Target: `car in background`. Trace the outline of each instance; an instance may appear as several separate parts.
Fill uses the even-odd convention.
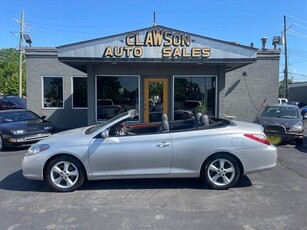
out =
[[[172,129],[172,123],[177,121],[168,121],[165,113],[161,123],[145,123],[133,122],[135,116],[139,116],[139,112],[135,110],[130,110],[97,125],[75,129],[56,134],[31,146],[23,159],[22,166],[22,171],[25,178],[37,180],[44,180],[55,190],[61,192],[68,192],[76,190],[87,180],[153,178],[178,178],[183,177],[200,178],[210,187],[216,189],[227,189],[234,186],[241,176],[251,173],[271,169],[276,166],[277,158],[277,148],[270,144],[260,125],[244,122],[232,121],[216,118],[207,123],[207,115],[202,115],[200,120],[203,124],[187,129]]]
[[[307,105],[304,106],[300,108],[301,114],[304,118],[305,119],[307,119]]]
[[[288,101],[287,103],[288,105],[292,105],[299,106],[300,102],[292,101]]]
[[[299,102],[298,105],[299,108],[301,108],[307,105],[305,102]]]
[[[27,107],[27,105],[26,100],[17,96],[3,96],[5,97],[0,97],[0,110],[17,109],[26,109]]]
[[[264,131],[267,136],[269,140],[272,144],[277,145],[281,143],[282,141],[286,141],[290,142],[295,141],[297,145],[303,145],[304,129],[304,123],[303,118],[298,107],[294,105],[282,104],[276,105],[268,105],[263,108],[259,113],[256,118],[254,122],[263,126],[264,127]]]
[[[104,121],[113,117],[120,113],[121,109],[121,107],[120,105],[116,105],[114,104],[112,99],[98,99],[97,102],[97,120],[100,121]]]
[[[278,98],[278,104],[281,104],[288,103],[288,99],[286,98]]]
[[[54,125],[50,122],[45,120],[45,116],[41,117],[29,110],[19,109],[14,110],[4,110],[0,111],[0,151],[10,147],[16,147],[29,146],[38,141],[42,139],[50,136],[54,133],[56,129]]]

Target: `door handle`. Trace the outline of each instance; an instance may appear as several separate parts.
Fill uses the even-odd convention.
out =
[[[158,144],[157,143],[157,147],[160,147],[161,148],[170,146],[170,143],[168,142],[162,142]]]

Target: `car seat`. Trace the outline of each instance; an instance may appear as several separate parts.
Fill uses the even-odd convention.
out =
[[[209,125],[209,119],[207,115],[202,115],[200,119],[201,122],[203,126]]]
[[[168,118],[167,114],[163,113],[162,116],[162,122],[161,127],[162,125],[162,131],[164,132],[168,132],[169,131],[169,127]]]

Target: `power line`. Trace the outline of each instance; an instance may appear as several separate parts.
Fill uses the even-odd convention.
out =
[[[287,15],[288,17],[301,21],[305,23],[307,23],[307,21],[293,16],[289,15]]]
[[[300,76],[307,77],[307,75],[303,74],[301,74],[289,72],[289,74]]]
[[[307,38],[307,34],[303,34],[292,30],[289,30],[288,33],[289,33],[296,36],[303,38]]]
[[[297,23],[292,22],[292,24],[298,26],[302,28],[307,29],[307,27]]]

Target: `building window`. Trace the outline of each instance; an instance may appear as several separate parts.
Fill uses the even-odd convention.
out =
[[[174,110],[187,110],[191,111],[195,114],[198,112],[212,116],[216,116],[216,76],[196,76],[190,75],[192,76],[175,76],[174,81]]]
[[[75,108],[87,108],[87,78],[85,77],[72,77],[72,107]]]
[[[43,108],[63,108],[63,77],[43,77]]]
[[[122,112],[132,109],[139,109],[139,76],[97,76],[96,83],[96,91],[97,95],[96,98],[96,111],[97,121],[102,121],[110,118]]]

